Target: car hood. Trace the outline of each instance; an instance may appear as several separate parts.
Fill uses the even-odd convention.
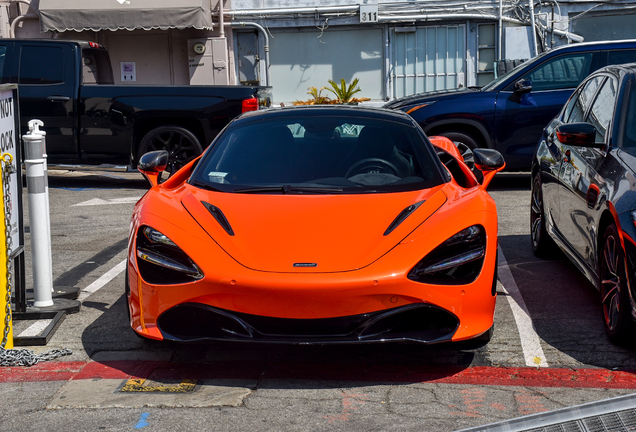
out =
[[[339,272],[355,270],[367,266],[388,252],[447,201],[441,186],[429,190],[395,193],[349,195],[253,195],[207,191],[194,188],[183,196],[182,204],[189,213],[224,251],[244,266],[255,270],[273,272]],[[408,206],[422,203],[389,233],[385,234],[394,221]]]
[[[383,108],[396,109],[432,100],[438,100],[442,98],[452,98],[459,97],[464,94],[472,94],[480,89],[476,87],[469,88],[464,88],[433,91],[421,93],[396,99],[385,104]]]

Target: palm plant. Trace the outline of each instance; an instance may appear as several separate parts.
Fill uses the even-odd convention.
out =
[[[311,101],[311,104],[316,104],[314,105],[330,103],[330,98],[326,96],[322,96],[322,91],[327,89],[328,90],[326,87],[322,87],[319,91],[316,87],[313,86],[308,88],[309,91],[306,93],[313,97],[313,101]]]
[[[327,90],[335,94],[337,98],[339,103],[348,103],[352,101],[353,95],[361,91],[361,89],[357,85],[360,79],[356,78],[352,82],[351,84],[347,86],[344,79],[341,79],[340,87],[333,79],[328,81],[332,88],[327,88]]]

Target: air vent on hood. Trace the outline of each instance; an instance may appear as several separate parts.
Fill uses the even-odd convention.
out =
[[[217,207],[204,201],[201,202],[217,221],[226,232],[231,236],[235,235],[233,230],[229,222],[221,210]]]
[[[407,207],[397,216],[386,230],[383,235],[386,236],[390,234],[394,230],[420,206],[426,201],[423,200]]]

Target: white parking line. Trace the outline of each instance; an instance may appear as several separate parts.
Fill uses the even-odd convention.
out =
[[[53,320],[47,319],[45,320],[39,320],[32,324],[19,334],[17,337],[32,337],[40,335],[49,324]]]
[[[541,347],[540,340],[535,330],[527,308],[509,268],[501,247],[498,248],[498,276],[503,288],[514,316],[520,336],[522,348],[525,360],[527,366],[549,367],[544,353]]]
[[[125,270],[126,266],[126,258],[124,260],[111,269],[96,280],[84,289],[82,291],[78,297],[78,301],[82,301],[105,285]]]

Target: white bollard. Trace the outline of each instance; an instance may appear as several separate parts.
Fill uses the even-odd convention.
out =
[[[25,149],[25,160],[29,209],[34,295],[35,299],[34,307],[44,307],[53,305],[52,296],[52,268],[49,219],[49,214],[46,173],[45,169],[46,165],[44,143],[44,136],[38,127],[43,123],[39,120],[29,121],[29,132],[22,137]]]

